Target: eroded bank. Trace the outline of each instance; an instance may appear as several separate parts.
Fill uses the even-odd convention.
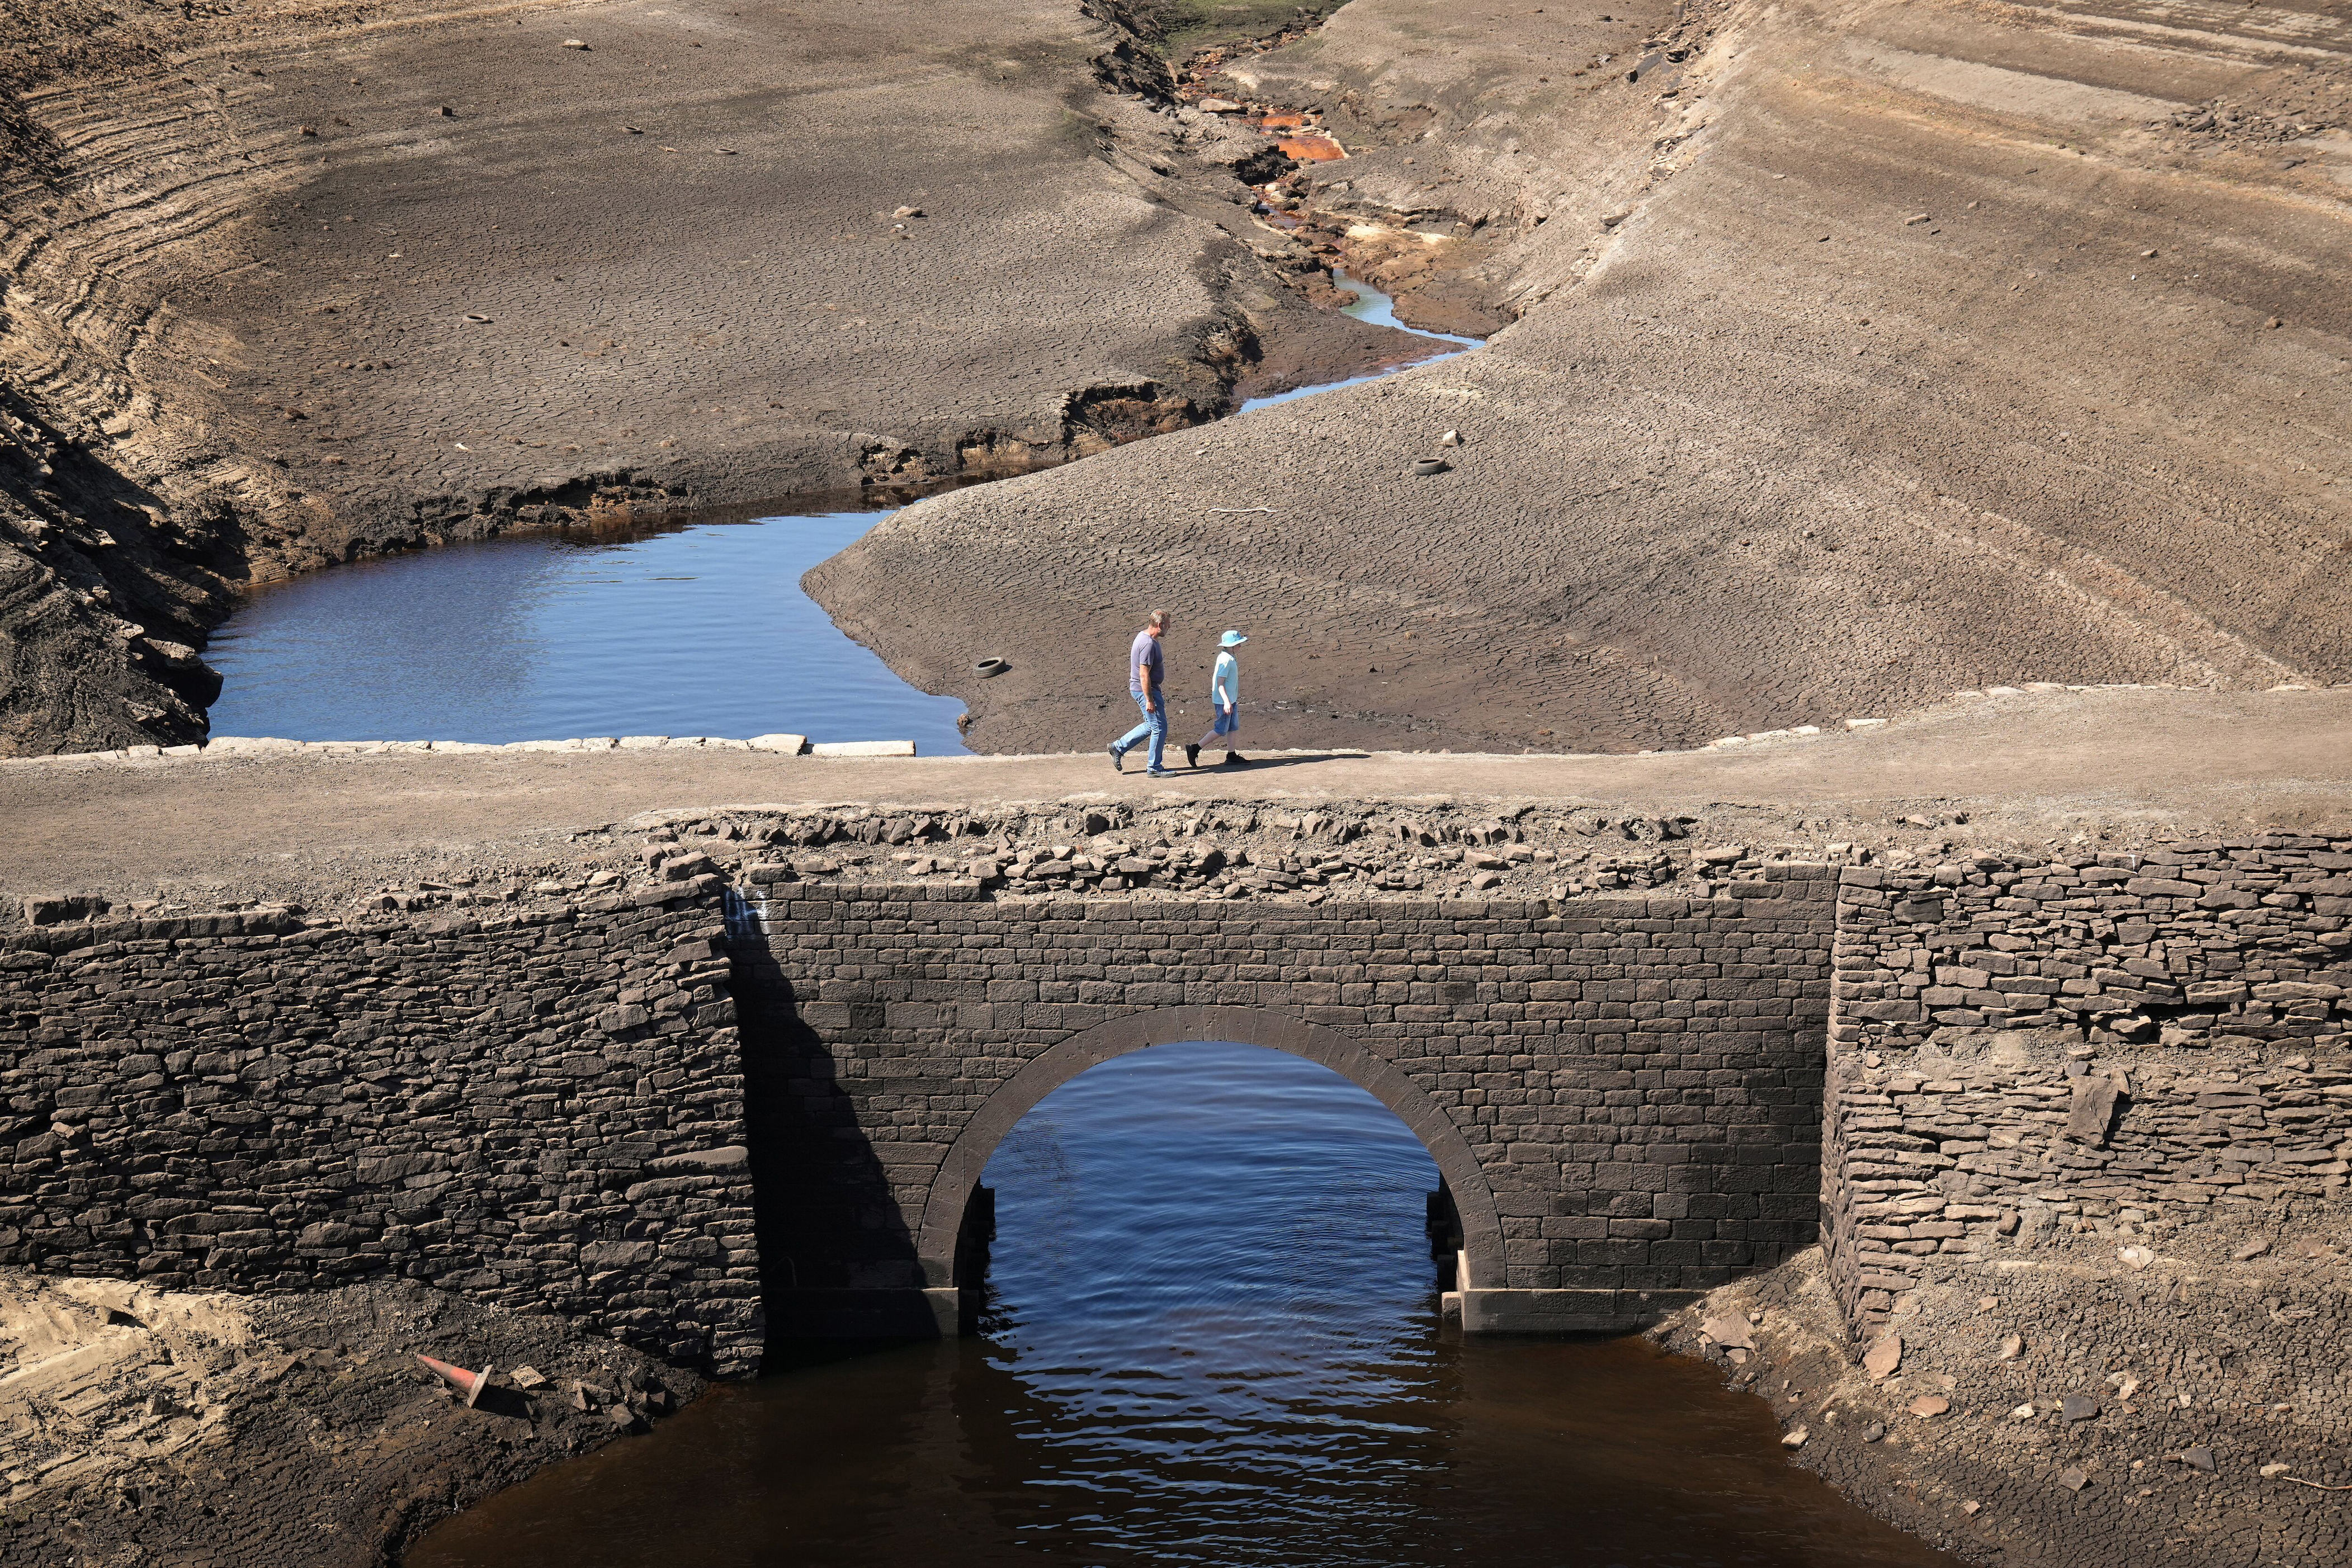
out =
[[[1321,311],[1235,237],[1254,232],[1234,166],[1270,150],[1255,133],[1164,150],[1149,191],[1112,154],[1160,64],[1117,19],[1067,5],[865,14],[543,3],[483,12],[394,0],[323,16],[299,5],[165,18],[78,7],[19,10],[2,38],[12,177],[0,195],[15,283],[4,337],[7,694],[0,745],[19,753],[199,738],[216,683],[197,651],[237,586],[392,550],[612,514],[1027,471],[1217,416],[1252,389],[1318,381],[1412,353],[1412,341]]]
[[[912,682],[974,703],[974,744],[1010,751],[1056,743],[1118,684],[1090,659],[1152,598],[1258,628],[1259,684],[1315,710],[1309,742],[1632,750],[1917,703],[1986,684],[2162,680],[2229,688],[2344,679],[2341,289],[2346,42],[2328,21],[2269,9],[2179,28],[2115,7],[1632,10],[1599,17],[1358,0],[1310,31],[1177,82],[1117,17],[1041,11],[999,48],[940,14],[867,28],[593,6],[457,21],[392,5],[316,40],[288,16],[98,33],[107,47],[16,68],[28,178],[8,200],[20,251],[15,631],[19,749],[187,738],[210,692],[195,647],[235,583],[396,544],[563,519],[591,507],[1031,467],[1202,417],[1256,375],[1391,352],[1299,297],[1335,258],[1399,289],[1407,320],[1515,320],[1481,360],[1242,426],[1217,426],[919,507],[814,583],[826,605]],[[1315,119],[1349,154],[1281,175],[1279,222],[1247,210],[1269,139],[1199,106],[1208,94]],[[1008,642],[1065,649],[1074,679],[972,683],[972,659]],[[971,126],[952,169],[892,129],[937,111]],[[839,140],[857,174],[794,184],[807,149]],[[1446,428],[1467,442],[1437,484],[1404,480]],[[814,45],[800,66],[768,60],[786,26]],[[711,105],[678,98],[687,79],[719,82]],[[478,103],[539,104],[529,124]]]
[[[1517,318],[1477,356],[1288,411],[918,507],[818,573],[811,586],[908,678],[972,703],[974,744],[1013,751],[1059,744],[1115,676],[973,683],[949,597],[981,591],[996,640],[1058,637],[1110,648],[1134,605],[1160,601],[1253,630],[1258,684],[1316,710],[1304,742],[1632,751],[1913,705],[1983,683],[2157,679],[2232,689],[2347,679],[2338,564],[2348,543],[2340,428],[2351,384],[2336,272],[2347,227],[2346,41],[2337,24],[2265,7],[2187,29],[2120,7],[1721,6],[1583,12],[1360,0],[1290,47],[1234,61],[1210,85],[1236,100],[1317,111],[1351,153],[1284,181],[1309,235],[1392,279],[1404,318],[1471,298]],[[1434,479],[1410,471],[1448,428],[1466,443]]]

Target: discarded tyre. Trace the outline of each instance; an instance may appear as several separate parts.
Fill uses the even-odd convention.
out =
[[[1447,471],[1449,465],[1442,458],[1424,458],[1416,461],[1412,468],[1412,473],[1416,476],[1423,477],[1432,476]]]
[[[992,656],[977,661],[973,667],[976,674],[982,679],[992,678],[1005,672],[1011,666],[1003,658]]]

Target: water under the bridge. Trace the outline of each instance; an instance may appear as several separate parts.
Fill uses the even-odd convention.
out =
[[[981,1335],[879,1351],[835,1347],[752,1384],[721,1386],[656,1431],[555,1468],[443,1526],[408,1557],[415,1568],[734,1568],[790,1563],[927,1568],[942,1562],[1417,1567],[1446,1560],[1549,1568],[1739,1565],[1743,1568],[1922,1568],[1952,1561],[1870,1518],[1787,1460],[1764,1405],[1724,1391],[1706,1367],[1662,1356],[1643,1342],[1466,1341],[1443,1327],[1423,1218],[1436,1169],[1409,1131],[1369,1094],[1323,1066],[1255,1046],[1200,1043],[1154,1047],[1091,1068],[1043,1100],[1001,1144],[983,1178],[995,1192],[997,1226]]]

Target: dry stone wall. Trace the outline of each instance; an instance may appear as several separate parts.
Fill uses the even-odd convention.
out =
[[[158,1288],[293,1292],[388,1275],[423,1280],[525,1313],[551,1312],[668,1359],[728,1373],[754,1368],[763,1338],[737,1037],[715,878],[579,905],[352,925],[306,920],[295,910],[51,926],[21,932],[0,949],[0,1261],[55,1272],[139,1278]]]
[[[1890,1321],[1915,1288],[2011,1251],[2098,1239],[2132,1268],[2189,1215],[2344,1212],[2352,1159],[2352,840],[2276,836],[2048,861],[1987,855],[1938,866],[1835,868],[1704,849],[1646,891],[1613,860],[1616,887],[1591,896],[1512,897],[1477,879],[1559,876],[1583,823],[1191,819],[1112,842],[1103,820],[992,825],[917,813],[655,828],[618,869],[516,889],[373,896],[341,923],[285,908],[122,921],[94,894],[37,898],[0,950],[0,1262],[185,1287],[283,1292],[384,1274],[425,1279],[520,1310],[555,1312],[672,1359],[737,1372],[757,1363],[762,1294],[940,1283],[922,1227],[945,1161],[1005,1085],[1066,1041],[1170,1008],[1241,1008],[1335,1033],[1423,1096],[1492,1197],[1497,1253],[1475,1289],[1583,1294],[1623,1321],[1781,1258],[1824,1232],[1832,1281],[1857,1334]],[[1082,852],[1052,842],[1064,826],[1097,835]],[[1395,885],[1441,874],[1450,897]],[[1247,827],[1247,848],[1195,842]]]
[[[2273,835],[2039,863],[1989,858],[1919,870],[1842,873],[1825,1139],[1824,1216],[1832,1281],[1857,1332],[1885,1322],[1916,1287],[1972,1261],[2085,1235],[2112,1240],[2126,1268],[2153,1264],[2167,1232],[2222,1205],[2272,1215],[2343,1207],[2352,1153],[2352,840]]]

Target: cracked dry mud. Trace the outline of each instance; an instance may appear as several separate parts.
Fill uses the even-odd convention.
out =
[[[1063,744],[1098,700],[1118,706],[1117,635],[1151,601],[1192,617],[1180,689],[1219,626],[1250,629],[1253,693],[1293,701],[1283,732],[1298,742],[1633,750],[1904,707],[1980,682],[2150,680],[2239,687],[2351,679],[2347,345],[2341,272],[2352,169],[2346,24],[2321,10],[1825,5],[1628,10],[1355,0],[1307,40],[1228,66],[1229,92],[1320,111],[1355,155],[1312,167],[1307,196],[1387,255],[1405,235],[1443,263],[1401,297],[1403,320],[1467,289],[1518,318],[1480,353],[1047,475],[922,502],[811,575],[817,596],[916,682],[970,700],[973,745],[1012,751]],[[971,657],[1039,643],[1111,650],[1097,670],[1056,659],[979,685]],[[2239,132],[2188,130],[2174,114],[2217,99],[2242,107]],[[1464,435],[1448,474],[1408,476],[1448,427]],[[988,607],[981,626],[946,613],[950,598]]]
[[[1131,39],[1069,4],[861,8],[521,5],[480,11],[397,0],[321,15],[290,3],[168,20],[20,2],[0,14],[11,157],[0,192],[15,289],[0,346],[9,422],[0,432],[0,623],[12,667],[0,708],[0,752],[198,737],[216,682],[190,652],[228,610],[230,587],[380,552],[600,513],[1022,471],[1211,418],[1242,396],[1425,353],[1425,342],[1318,310],[1233,236],[1255,232],[1227,161],[1264,151],[1254,135],[1153,153],[1178,179],[1165,194],[1137,184],[1117,132],[1142,106],[1102,90]]]

